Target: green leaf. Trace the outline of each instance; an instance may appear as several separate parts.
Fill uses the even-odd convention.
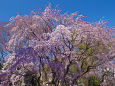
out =
[[[73,65],[70,67],[70,71],[75,73],[76,71],[77,73],[77,69],[75,65]]]
[[[57,59],[57,61],[61,62],[61,59],[58,55],[56,59]]]
[[[108,45],[108,47],[112,47],[112,43],[110,42],[106,45]]]
[[[3,67],[1,63],[0,64],[0,69],[1,71]]]
[[[77,30],[73,30],[72,29],[71,33],[75,34],[79,32]]]
[[[46,63],[44,67],[45,72],[49,71],[48,70],[48,67]]]
[[[86,46],[84,43],[80,45],[79,48],[82,49]]]
[[[87,50],[87,54],[92,54],[93,50],[94,49],[90,48]]]
[[[88,81],[88,86],[99,86],[99,84],[100,84],[98,79],[97,76],[91,76]]]

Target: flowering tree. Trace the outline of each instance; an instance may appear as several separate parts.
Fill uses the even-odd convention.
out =
[[[99,84],[103,84],[103,74],[102,70],[108,68],[108,67],[113,68],[115,67],[112,61],[115,57],[115,40],[113,35],[114,35],[110,29],[103,25],[103,22],[100,21],[96,23],[88,23],[80,19],[84,16],[80,15],[77,15],[77,13],[73,13],[69,15],[65,13],[64,15],[59,14],[59,10],[53,10],[49,7],[45,7],[47,8],[42,12],[32,12],[30,16],[26,15],[24,16],[18,15],[14,18],[13,16],[10,20],[10,22],[3,28],[6,28],[7,36],[6,36],[8,40],[4,46],[8,51],[9,53],[5,58],[5,62],[4,62],[2,70],[0,72],[0,77],[1,75],[0,81],[2,86],[23,86],[21,85],[32,86],[71,86],[79,84],[84,79],[90,75],[93,74],[97,73],[97,76],[101,76],[99,78],[100,81]]]

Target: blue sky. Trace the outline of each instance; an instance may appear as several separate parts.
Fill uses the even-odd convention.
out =
[[[86,19],[86,20],[91,22],[96,21],[103,17],[105,17],[105,19],[109,19],[108,24],[110,26],[115,26],[115,0],[0,0],[0,21],[8,21],[10,17],[15,16],[16,16],[17,12],[18,12],[23,15],[25,14],[29,14],[29,12],[35,9],[39,8],[43,8],[49,4],[47,3],[51,3],[52,7],[53,8],[57,6],[57,8],[58,8],[64,12],[69,12],[69,13],[73,12],[78,11],[78,13],[88,17]]]

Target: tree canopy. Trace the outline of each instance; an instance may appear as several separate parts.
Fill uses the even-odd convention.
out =
[[[30,15],[26,15],[22,16],[18,14],[16,17],[12,17],[9,22],[2,27],[0,33],[0,50],[1,54],[4,58],[0,65],[0,86],[56,86],[71,86],[76,85],[83,84],[86,86],[104,86],[109,85],[113,86],[115,83],[115,78],[113,69],[115,69],[115,65],[113,61],[115,57],[115,37],[114,31],[110,28],[108,28],[102,20],[98,21],[99,22],[90,23],[82,20],[83,15],[78,15],[77,12],[69,14],[66,13],[61,15],[60,10],[55,9],[51,9],[51,7],[46,7],[43,12],[38,10],[37,12],[32,11]]]

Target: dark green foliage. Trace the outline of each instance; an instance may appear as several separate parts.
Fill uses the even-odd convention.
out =
[[[98,80],[97,76],[91,76],[88,81],[88,86],[100,86],[99,80]]]
[[[24,86],[38,86],[38,80],[36,74],[31,72],[32,71],[28,71],[27,73],[26,71],[25,78],[25,83],[26,85]]]
[[[2,65],[0,62],[0,70],[1,70],[3,66]]]

